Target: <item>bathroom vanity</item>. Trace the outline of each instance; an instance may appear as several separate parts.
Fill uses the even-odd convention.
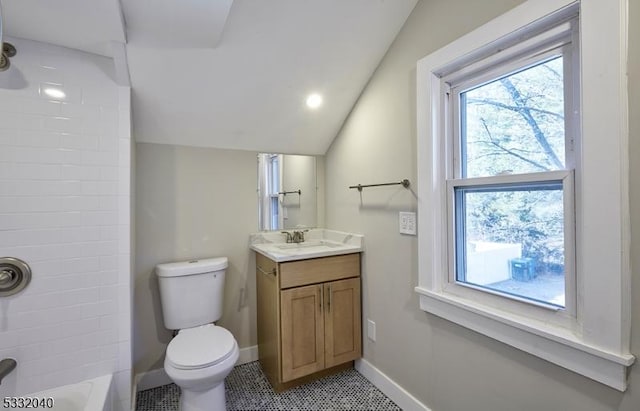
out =
[[[257,318],[259,357],[263,370],[277,392],[353,366],[353,361],[361,356],[361,302],[360,279],[360,253],[362,249],[362,237],[344,233],[341,241],[313,238],[318,236],[327,237],[326,230],[317,230],[322,232],[313,234],[304,243],[296,244],[264,242],[260,244],[252,243],[251,248],[256,251]]]

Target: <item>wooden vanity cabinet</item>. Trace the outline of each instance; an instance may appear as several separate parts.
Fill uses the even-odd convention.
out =
[[[360,253],[278,263],[258,253],[256,257],[257,285],[257,306],[259,358],[264,371],[274,388],[279,391],[352,366],[352,361],[361,356]]]

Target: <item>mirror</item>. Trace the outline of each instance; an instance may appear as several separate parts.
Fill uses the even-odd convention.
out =
[[[259,153],[258,158],[258,196],[259,230],[279,230],[288,229],[311,228],[318,226],[318,211],[317,200],[318,196],[317,171],[318,162],[315,156],[279,154],[271,153]]]

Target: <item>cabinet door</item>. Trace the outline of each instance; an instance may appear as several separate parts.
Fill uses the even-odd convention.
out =
[[[327,368],[336,365],[357,359],[361,356],[361,319],[360,296],[360,278],[355,278],[324,283],[325,305],[325,363]]]
[[[322,311],[322,285],[302,286],[281,291],[281,335],[282,381],[286,382],[315,372],[324,369],[324,328]]]

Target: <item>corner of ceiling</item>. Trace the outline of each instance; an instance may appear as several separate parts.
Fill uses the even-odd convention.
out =
[[[128,41],[126,26],[126,19],[124,14],[122,5],[121,0],[114,0],[116,3],[117,13],[119,17],[120,25],[120,29],[122,36],[123,40],[124,39],[123,43],[126,44]]]
[[[111,47],[111,52],[114,64],[116,81],[119,86],[131,87],[131,82],[126,51],[125,43],[114,41],[112,41],[110,45]]]

